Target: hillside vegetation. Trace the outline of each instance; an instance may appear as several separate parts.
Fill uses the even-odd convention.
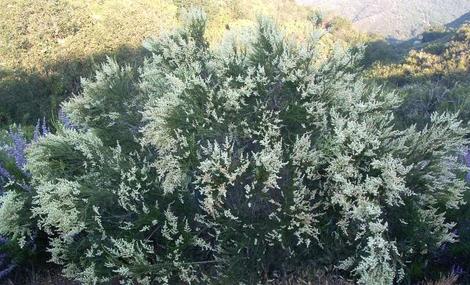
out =
[[[412,49],[402,62],[397,64],[385,65],[377,66],[371,76],[378,79],[385,79],[392,82],[398,86],[402,86],[408,83],[419,81],[439,81],[444,80],[451,81],[468,79],[470,71],[470,53],[469,49],[470,43],[470,24],[461,27],[456,31],[450,33],[450,37],[447,33],[441,32],[441,35],[435,35],[436,39],[427,41],[426,40],[432,32],[424,33],[423,38],[426,42],[418,49]]]
[[[406,40],[417,36],[432,27],[449,25],[453,27],[461,25],[468,17],[468,11],[470,11],[470,1],[466,0],[448,0],[444,1],[440,0],[297,0],[298,3],[312,6],[336,13],[350,20],[360,31],[374,33],[393,40]]]
[[[141,46],[144,39],[157,36],[180,25],[180,13],[194,5],[202,6],[209,16],[207,31],[208,42],[219,42],[227,29],[235,30],[252,25],[259,15],[270,16],[282,25],[288,35],[299,38],[304,36],[311,23],[308,19],[311,9],[299,6],[289,0],[273,1],[258,0],[252,1],[215,0],[203,1],[139,0],[135,1],[119,0],[88,0],[84,1],[64,0],[17,0],[11,1],[1,0],[0,5],[0,73],[0,125],[5,126],[12,122],[34,124],[38,118],[55,116],[59,103],[80,89],[80,77],[89,76],[95,65],[105,60],[106,56],[114,57],[120,62],[125,62],[134,65],[142,61],[145,51]],[[359,41],[362,35],[343,26],[339,31],[344,41]]]
[[[411,49],[399,63],[388,64],[378,63],[369,71],[369,77],[381,83],[385,83],[391,87],[402,91],[405,102],[401,108],[400,113],[404,122],[416,122],[423,124],[429,122],[430,114],[436,111],[459,111],[461,118],[465,121],[470,121],[470,103],[469,99],[470,87],[470,24],[466,24],[456,30],[432,31],[423,34],[423,43],[417,48]]]

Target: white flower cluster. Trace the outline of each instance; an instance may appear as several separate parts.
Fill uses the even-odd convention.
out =
[[[25,206],[25,202],[24,198],[17,193],[13,192],[7,192],[0,196],[0,231],[4,236],[8,236],[17,241],[21,249],[25,246],[27,240],[31,239],[32,233],[29,224],[24,224],[18,222],[21,218]]]

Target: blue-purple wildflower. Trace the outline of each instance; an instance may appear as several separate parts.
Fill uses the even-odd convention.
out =
[[[59,120],[66,129],[76,129],[76,127],[72,122],[65,112],[64,113],[63,109],[60,109],[58,114],[58,118]]]
[[[455,275],[459,276],[465,273],[464,269],[459,265],[453,265],[452,268],[451,272]]]
[[[4,189],[4,185],[8,180],[12,180],[12,176],[11,175],[5,168],[0,165],[0,196],[3,193]],[[0,242],[1,244],[1,239]]]
[[[14,159],[16,165],[19,169],[23,170],[26,164],[26,156],[25,151],[27,147],[27,142],[24,136],[21,131],[16,131],[12,129],[10,129],[8,133],[12,142],[11,146],[7,148],[7,153],[10,157]]]
[[[33,135],[33,141],[36,142],[37,142],[39,138],[45,136],[50,132],[46,122],[45,117],[44,117],[42,121],[42,123],[40,119],[38,119]]]
[[[11,180],[12,178],[11,174],[1,165],[0,166],[0,177],[7,178],[5,179]]]
[[[21,130],[14,128],[10,128],[8,134],[10,141],[8,144],[2,147],[10,158],[14,160],[15,164],[18,169],[22,170],[25,175],[29,176],[29,173],[25,170],[26,160],[26,149],[29,144]],[[4,252],[0,252],[0,280],[5,278],[16,268],[16,264],[12,260],[11,256]],[[4,192],[3,186],[10,181],[15,181],[14,177],[7,169],[0,165],[0,194],[1,196]],[[49,130],[46,124],[45,118],[42,119],[42,125],[39,119],[34,132],[34,141],[38,141],[39,137],[49,134]],[[16,184],[26,191],[31,191],[31,186],[27,183],[17,181]],[[4,245],[9,241],[0,235],[0,246]],[[33,239],[27,242],[30,243],[33,249],[36,246]]]
[[[46,136],[49,132],[49,129],[47,125],[45,117],[43,117],[42,128],[42,136]]]

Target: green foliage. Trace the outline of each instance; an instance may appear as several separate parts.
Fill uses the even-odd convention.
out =
[[[38,118],[49,117],[55,113],[63,100],[80,91],[80,78],[91,76],[97,62],[105,61],[107,55],[134,66],[140,65],[145,54],[141,46],[143,40],[152,36],[157,36],[163,31],[172,29],[180,24],[177,16],[183,12],[184,8],[194,5],[202,5],[210,15],[211,21],[207,36],[212,41],[219,41],[227,27],[234,28],[251,25],[259,13],[271,15],[283,20],[288,31],[301,36],[309,22],[305,19],[310,9],[298,6],[289,0],[272,2],[263,0],[251,1],[239,1],[227,0],[221,1],[203,0],[199,1],[139,0],[130,2],[125,0],[102,1],[94,0],[79,1],[73,0],[46,0],[42,1],[28,0],[0,0],[0,101],[0,128],[13,123],[34,124]]]
[[[411,83],[429,80],[433,81],[442,80],[450,82],[468,80],[468,75],[470,72],[470,52],[468,48],[470,45],[470,25],[464,25],[454,33],[452,37],[448,43],[441,43],[437,42],[420,50],[411,50],[402,63],[389,65],[378,65],[371,71],[371,77],[375,79],[386,80],[399,86]]]
[[[423,35],[422,42],[399,63],[392,64],[380,63],[372,68],[369,78],[376,81],[387,84],[389,88],[396,89],[398,97],[403,98],[403,102],[395,112],[397,124],[400,128],[406,128],[411,125],[415,125],[419,130],[427,127],[431,122],[432,115],[436,112],[447,112],[458,113],[458,118],[466,124],[470,121],[470,104],[469,100],[470,88],[470,58],[469,25],[464,25],[455,31],[436,29]],[[450,211],[450,218],[456,222],[455,232],[459,235],[459,242],[454,244],[446,245],[419,258],[414,259],[410,266],[410,280],[416,280],[427,278],[438,278],[443,272],[447,272],[457,264],[468,270],[470,254],[468,250],[468,241],[465,237],[469,235],[468,223],[470,216],[468,204],[470,198],[467,191],[462,199],[467,203],[459,210]],[[469,282],[467,278],[460,282]]]
[[[0,1],[0,57],[2,58],[0,68],[0,123],[2,127],[13,123],[34,124],[38,118],[49,117],[56,113],[61,102],[72,94],[79,92],[81,76],[90,76],[96,62],[105,60],[107,54],[132,65],[141,64],[144,54],[140,46],[143,39],[151,35],[158,34],[161,28],[175,25],[176,8],[164,1],[141,1],[140,5],[130,5],[125,1],[93,1],[51,0],[40,1],[22,0]],[[128,15],[140,13],[130,21]]]
[[[470,95],[470,83],[462,82],[456,82],[454,86],[448,87],[438,82],[423,82],[404,86],[400,91],[401,95],[404,99],[403,103],[397,110],[396,114],[399,122],[404,125],[416,124],[421,128],[430,122],[431,115],[435,112],[450,112],[459,113],[459,118],[465,122],[470,122]]]
[[[395,47],[394,47],[384,39],[376,38],[373,37],[367,41],[365,50],[363,58],[361,63],[366,67],[369,68],[376,64],[389,64],[395,62],[399,59],[398,52]]]
[[[320,27],[324,24],[325,16],[322,12],[317,10],[318,11],[313,11],[315,12],[311,14],[310,19],[315,26],[316,27]]]
[[[10,127],[9,134],[5,131],[0,131],[0,170],[0,230],[3,241],[1,248],[2,255],[11,259],[12,264],[21,266],[33,262],[35,267],[41,267],[46,262],[47,256],[42,234],[38,228],[37,220],[33,217],[31,211],[32,207],[33,193],[31,187],[30,176],[19,163],[18,157],[23,156],[22,149],[16,149],[14,154],[11,153],[12,147],[22,143],[23,137],[11,137],[12,132],[21,136],[23,132],[20,127]],[[6,261],[3,257],[2,262]],[[7,235],[8,239],[4,240]]]
[[[459,207],[466,187],[463,178],[465,169],[459,159],[467,131],[451,113],[432,114],[429,126],[421,130],[412,127],[399,130],[394,126],[393,112],[399,103],[396,95],[367,83],[353,70],[359,60],[355,54],[338,47],[330,51],[327,60],[321,55],[323,30],[316,30],[305,41],[296,42],[284,36],[270,19],[261,18],[247,39],[233,32],[218,48],[212,48],[205,37],[206,17],[201,11],[191,11],[182,29],[145,44],[152,54],[138,70],[109,61],[101,66],[92,80],[83,80],[83,91],[64,105],[77,129],[62,128],[32,144],[28,151],[28,166],[34,187],[25,198],[12,192],[4,197],[0,214],[29,212],[39,228],[47,233],[53,262],[63,266],[65,275],[86,284],[105,283],[117,279],[126,284],[225,283],[255,284],[307,268],[332,268],[361,284],[389,284],[400,281],[408,271],[407,262],[444,243],[455,241],[448,212]],[[14,236],[11,225],[21,224],[19,215],[11,215],[0,227],[0,234]]]
[[[98,132],[103,132],[98,135],[109,144],[114,144],[118,141],[122,144],[130,141],[134,141],[134,137],[138,131],[138,125],[141,119],[141,115],[137,112],[143,104],[143,97],[134,83],[137,78],[136,72],[129,66],[121,67],[114,61],[108,58],[108,62],[102,65],[99,72],[96,73],[94,80],[82,80],[82,91],[81,96],[75,96],[64,105],[64,110],[70,117],[72,121],[80,122],[80,127],[87,128],[92,128]],[[122,130],[123,133],[116,132]],[[109,128],[113,128],[111,132]]]
[[[441,33],[451,34],[440,39],[423,44],[420,50],[413,50],[405,57],[401,63],[390,64],[382,63],[376,64],[369,73],[369,78],[382,83],[386,83],[392,88],[399,88],[400,95],[405,100],[397,113],[399,122],[405,126],[415,123],[422,127],[430,121],[431,114],[435,112],[459,112],[460,118],[466,122],[470,121],[468,97],[470,90],[470,52],[468,48],[470,44],[469,38],[470,25],[465,25],[453,32],[437,30]],[[442,41],[450,39],[447,43]]]

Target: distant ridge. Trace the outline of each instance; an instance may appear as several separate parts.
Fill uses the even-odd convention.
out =
[[[446,25],[447,27],[452,28],[457,28],[461,26],[466,23],[470,23],[470,12],[469,12],[465,14],[451,22]]]
[[[316,7],[322,10],[332,12],[342,16],[352,21],[354,25],[360,30],[381,35],[392,40],[407,40],[420,34],[428,28],[434,25],[445,25],[451,27],[455,27],[459,26],[470,19],[470,0],[296,0],[297,3]]]

